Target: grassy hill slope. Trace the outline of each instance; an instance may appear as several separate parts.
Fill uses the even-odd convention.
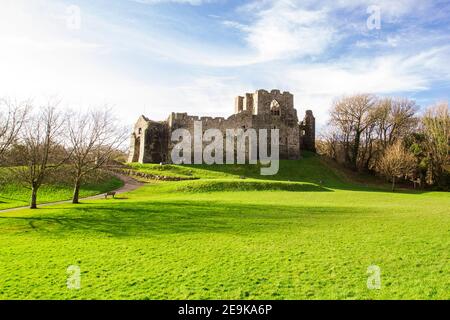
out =
[[[347,182],[338,175],[334,169],[322,161],[320,157],[313,153],[305,152],[301,160],[293,161],[281,160],[279,166],[279,172],[275,175],[264,176],[260,174],[261,165],[239,165],[235,164],[229,165],[173,165],[167,164],[163,165],[155,164],[130,164],[129,166],[135,171],[149,174],[155,176],[176,177],[188,179],[196,179],[207,180],[209,184],[219,180],[241,180],[241,184],[249,183],[257,185],[255,181],[262,182],[263,180],[268,188],[274,182],[282,182],[286,184],[294,182],[300,182],[306,184],[313,184],[333,188],[355,188],[360,187],[356,184],[351,182]]]

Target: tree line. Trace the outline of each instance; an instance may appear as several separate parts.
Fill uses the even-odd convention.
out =
[[[89,175],[97,174],[109,167],[123,145],[128,135],[127,129],[121,125],[110,108],[106,107],[98,108],[87,111],[62,111],[59,107],[61,101],[53,101],[43,105],[35,106],[29,101],[19,102],[6,99],[0,99],[0,166],[4,168],[3,173],[8,171],[8,179],[12,179],[30,189],[30,208],[36,208],[39,188],[45,183],[63,178],[69,178],[73,185],[72,203],[79,203],[80,186]]]
[[[322,134],[318,146],[319,152],[356,171],[364,171],[383,176],[392,183],[392,191],[397,181],[412,181],[414,185],[429,186],[436,186],[442,189],[448,189],[450,181],[449,173],[450,117],[448,102],[441,102],[429,107],[422,114],[415,101],[405,98],[379,97],[369,94],[357,94],[339,98],[334,102],[330,111],[330,119],[326,128]]]

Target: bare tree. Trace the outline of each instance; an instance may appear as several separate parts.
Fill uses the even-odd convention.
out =
[[[374,134],[376,126],[375,110],[371,110],[367,127],[364,130],[361,135],[361,143],[358,158],[359,167],[365,171],[369,171],[372,169],[375,156],[377,153],[377,143],[376,138]]]
[[[321,133],[317,142],[317,148],[319,154],[325,155],[332,159],[336,161],[338,160],[339,152],[339,143],[340,141],[338,132],[332,128],[328,128]]]
[[[30,110],[30,105],[29,101],[23,102],[12,101],[9,99],[0,99],[0,164],[3,163],[5,154],[13,143],[17,140],[17,137],[23,125]]]
[[[379,159],[383,154],[386,148],[405,136],[411,133],[417,126],[417,119],[415,115],[417,108],[414,101],[403,98],[381,98],[368,94],[356,94],[358,95],[347,96],[340,99],[335,102],[330,114],[330,125],[337,134],[333,136],[338,138],[338,146],[344,156],[344,162],[348,164],[351,168],[356,169],[369,171],[376,170]]]
[[[413,174],[416,166],[416,160],[413,155],[406,150],[405,149],[400,140],[395,143],[387,148],[379,163],[379,171],[389,179],[391,179],[392,183],[392,191],[395,191],[396,178],[405,178]]]
[[[120,125],[109,107],[101,111],[94,111],[83,113],[77,113],[70,116],[68,122],[68,141],[71,154],[70,161],[73,173],[72,172],[74,186],[72,203],[79,203],[79,193],[81,184],[87,175],[98,170],[106,168],[115,152],[122,146],[128,136],[127,130]]]
[[[450,116],[449,107],[447,102],[443,102],[429,108],[422,119],[422,123],[425,137],[426,137],[425,143],[425,147],[429,155],[428,157],[430,162],[429,169],[429,183],[432,184],[436,181],[440,186],[444,171],[444,166],[450,163],[449,151],[450,135]]]
[[[396,139],[401,138],[412,131],[417,125],[417,119],[414,117],[417,110],[417,107],[414,101],[404,98],[385,98],[380,100],[376,108],[374,117],[376,122],[376,129],[377,137],[381,144],[383,150],[394,143]]]
[[[34,210],[37,206],[37,200],[38,190],[52,171],[56,169],[68,159],[64,149],[61,146],[60,141],[64,120],[62,116],[56,109],[57,103],[49,103],[46,107],[40,108],[38,112],[32,115],[29,120],[24,124],[19,136],[19,144],[16,149],[15,156],[15,161],[17,166],[10,168],[18,180],[31,190],[30,208]]]
[[[352,168],[356,170],[358,166],[358,158],[361,142],[363,132],[372,124],[373,120],[371,112],[376,102],[376,98],[369,94],[358,94],[352,96],[344,97],[334,103],[331,113],[330,123],[338,129],[344,137],[343,146],[347,162],[349,163]]]

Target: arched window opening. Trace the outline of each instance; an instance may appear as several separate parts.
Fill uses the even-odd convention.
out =
[[[271,115],[276,116],[280,116],[280,106],[278,102],[279,101],[274,100],[271,102],[270,109]]]

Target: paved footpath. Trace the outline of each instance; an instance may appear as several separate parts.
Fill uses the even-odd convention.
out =
[[[120,188],[110,192],[116,192],[116,194],[126,193],[127,192],[132,191],[142,186],[143,184],[128,176],[116,174],[114,175],[124,182],[124,185]],[[38,204],[38,208],[41,207],[49,206],[58,204],[71,203],[72,200],[66,200],[62,201],[53,202]],[[23,207],[18,207],[1,210],[0,209],[0,213],[3,213],[15,211],[30,208],[27,206],[21,206]],[[90,200],[95,199],[104,198],[106,193],[105,193],[83,198],[80,198],[80,200]]]

